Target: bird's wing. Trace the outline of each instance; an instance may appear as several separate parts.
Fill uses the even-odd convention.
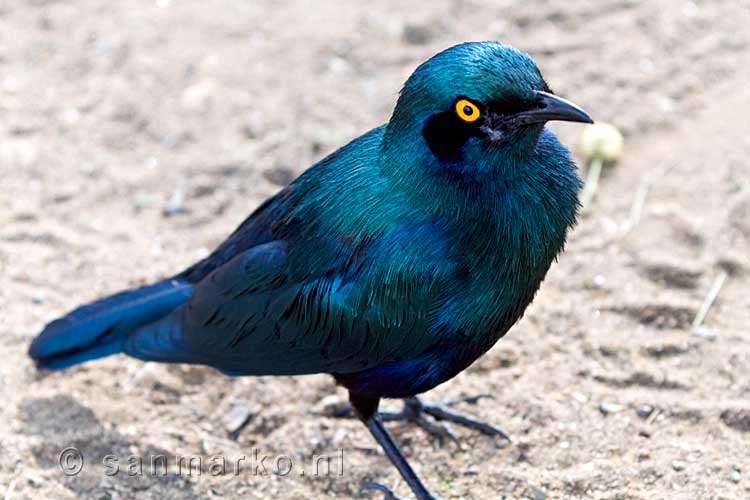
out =
[[[314,275],[307,274],[295,266],[292,248],[285,241],[273,241],[249,249],[215,269],[196,285],[194,293],[188,302],[172,314],[179,319],[180,335],[197,362],[209,364],[231,374],[299,374],[323,372],[354,372],[387,362],[419,355],[435,343],[436,339],[430,338],[429,325],[450,267],[438,247],[428,239],[435,236],[432,231],[411,228],[400,235],[368,244],[365,250],[359,249],[356,258],[347,258]],[[415,242],[427,243],[432,256],[419,252]]]
[[[287,186],[261,204],[235,229],[231,235],[208,256],[177,275],[191,283],[199,282],[207,275],[236,256],[256,246],[270,242],[275,239],[272,233],[272,229],[274,222],[282,218],[288,208],[295,186]]]

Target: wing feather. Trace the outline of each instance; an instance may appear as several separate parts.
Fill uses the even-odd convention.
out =
[[[369,251],[359,252],[363,262],[350,262],[350,267],[334,267],[316,276],[303,276],[294,270],[283,241],[273,241],[252,248],[215,269],[197,284],[189,302],[178,311],[185,339],[192,350],[208,363],[226,372],[253,375],[292,375],[323,372],[348,373],[372,367],[397,359],[418,355],[436,342],[424,333],[429,330],[430,312],[441,294],[443,277],[433,271],[417,276],[413,267],[394,264],[373,244]]]

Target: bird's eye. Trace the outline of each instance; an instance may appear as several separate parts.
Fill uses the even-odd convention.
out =
[[[464,121],[469,123],[474,122],[480,117],[481,113],[478,107],[473,103],[466,99],[461,99],[456,102],[455,107],[455,111],[458,116]]]

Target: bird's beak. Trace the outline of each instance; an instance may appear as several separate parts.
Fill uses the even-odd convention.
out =
[[[509,117],[504,121],[504,125],[512,127],[537,123],[543,123],[549,121],[564,121],[588,123],[593,123],[592,118],[581,108],[567,100],[550,93],[542,91],[536,91],[536,97],[537,107],[533,109],[520,112]]]

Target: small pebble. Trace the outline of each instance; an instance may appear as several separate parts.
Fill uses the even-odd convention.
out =
[[[146,194],[137,194],[132,197],[130,201],[132,206],[137,209],[141,209],[153,207],[157,205],[158,201],[156,197],[152,195]]]
[[[640,462],[648,460],[651,458],[651,453],[647,450],[639,450],[636,455],[637,461]]]
[[[731,428],[741,432],[750,432],[750,409],[740,408],[730,408],[721,412],[720,417],[721,421],[726,425]]]
[[[333,417],[344,415],[349,407],[347,403],[341,401],[337,395],[331,394],[323,398],[315,405],[314,412],[324,416]]]
[[[184,188],[178,187],[173,193],[162,209],[163,216],[170,216],[188,212],[185,205],[186,196]]]
[[[214,98],[218,93],[218,86],[213,80],[205,80],[196,83],[184,89],[181,96],[180,101],[183,108],[189,111],[198,112],[206,111],[210,106]]]
[[[479,469],[476,465],[472,465],[465,470],[464,473],[465,476],[476,476],[480,474],[480,470]]]
[[[714,341],[719,336],[716,332],[706,327],[701,326],[693,331],[693,335],[707,340]]]
[[[231,408],[229,412],[223,416],[222,421],[227,431],[232,434],[236,433],[246,425],[252,417],[253,413],[249,406],[244,403],[239,403]]]
[[[654,407],[647,404],[639,405],[635,406],[635,411],[638,417],[645,419],[649,417],[654,411]]]
[[[35,488],[41,487],[44,482],[44,479],[40,476],[33,474],[27,474],[27,480],[29,484],[30,485]]]
[[[346,428],[338,428],[335,432],[331,440],[331,445],[335,448],[343,448],[343,444],[344,444],[348,436],[348,432]]]
[[[291,182],[294,179],[295,175],[294,171],[290,168],[282,166],[278,166],[271,169],[267,170],[263,172],[263,176],[269,181],[279,186],[285,186]]]
[[[730,474],[730,480],[735,483],[739,483],[742,479],[741,470],[738,466],[734,465],[732,465],[732,470]]]
[[[344,58],[335,56],[328,61],[328,70],[336,74],[342,74],[347,72],[350,68],[350,64]]]
[[[588,398],[585,394],[578,392],[573,392],[572,395],[573,399],[582,404],[588,402]]]
[[[219,438],[215,436],[206,436],[201,443],[201,447],[204,453],[208,455],[215,456],[226,454],[230,450],[236,447],[236,443],[229,440]]]
[[[429,26],[425,25],[407,24],[403,30],[402,36],[405,42],[411,45],[423,45],[429,42],[433,35]]]
[[[672,469],[678,472],[685,470],[686,466],[686,463],[682,461],[672,461]]]
[[[611,414],[619,412],[623,410],[625,406],[615,403],[610,403],[604,402],[599,404],[599,408],[600,412],[604,414]]]

